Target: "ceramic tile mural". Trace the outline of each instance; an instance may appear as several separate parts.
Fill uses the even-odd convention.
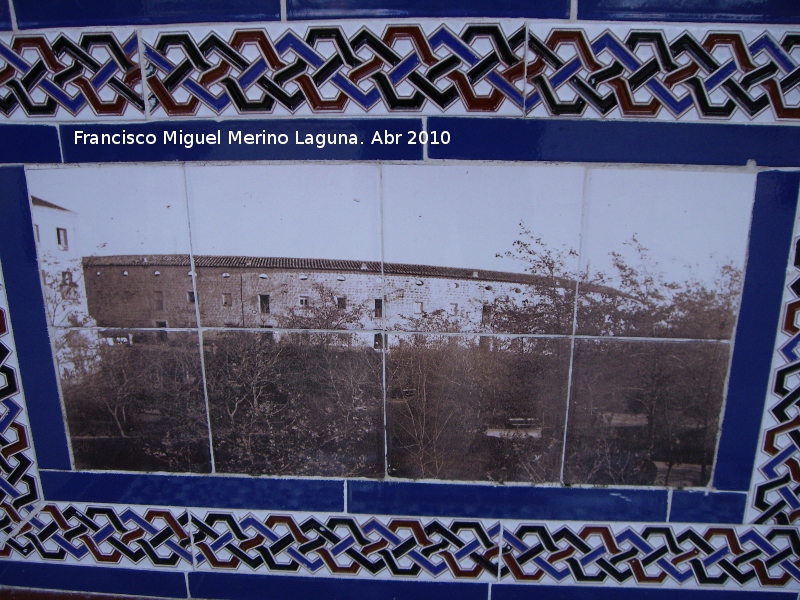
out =
[[[507,2],[493,15],[473,8],[391,9],[348,7],[315,22],[328,8],[291,0],[238,19],[200,4],[194,17],[145,17],[98,7],[95,17],[39,14],[26,0],[16,0],[0,38],[0,185],[4,213],[0,233],[0,585],[157,597],[428,597],[509,598],[635,595],[645,589],[671,596],[771,593],[795,600],[800,590],[798,364],[800,276],[796,131],[800,108],[800,19],[766,7],[782,25],[760,25],[750,9],[696,19],[591,6],[589,0],[545,14]]]

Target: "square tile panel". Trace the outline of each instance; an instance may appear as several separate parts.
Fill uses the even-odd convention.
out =
[[[97,564],[115,569],[122,580],[135,568],[140,570],[143,579],[154,575],[163,582],[170,579],[152,572],[157,569],[164,573],[183,573],[192,569],[192,565],[189,513],[184,509],[148,507],[124,505],[50,502],[41,504],[23,524],[22,528],[10,540],[4,540],[4,549],[29,557],[30,562],[39,563],[55,562],[65,565],[83,566],[84,578],[90,573],[85,567]],[[135,593],[145,593],[142,587],[150,587],[145,584]],[[120,594],[125,590],[118,587],[115,591]]]
[[[743,278],[756,176],[743,173],[673,170],[644,170],[590,169],[586,198],[586,213],[581,252],[580,286],[577,313],[577,333],[583,335],[712,339],[731,339],[737,316]]]
[[[210,472],[211,464],[204,387],[197,332],[188,330],[79,328],[54,330],[53,339],[59,370],[59,378],[75,467],[80,470],[102,470],[196,472]]]
[[[382,477],[384,472],[383,398],[382,391],[382,351],[374,348],[374,335],[352,333],[214,330],[203,333],[206,380],[216,471],[222,473],[263,474],[279,476]]]
[[[197,327],[195,309],[185,303],[185,288],[192,289],[189,264],[190,243],[183,175],[180,166],[154,166],[33,169],[28,171],[28,187],[44,295],[50,324],[55,327],[113,327],[136,328],[169,327]]]
[[[369,165],[285,165],[186,168],[192,223],[192,240],[200,316],[203,327],[272,327],[321,330],[374,329],[382,327],[381,237],[380,232],[379,169]],[[326,191],[319,194],[322,181]]]
[[[794,34],[783,28],[771,27],[766,32],[762,25],[741,25],[709,29],[707,25],[662,24],[645,26],[584,22],[574,27],[554,27],[551,23],[532,21],[528,24],[528,63],[526,71],[525,113],[533,117],[555,117],[622,118],[666,121],[729,120],[733,122],[772,122],[776,119],[798,119],[797,104],[800,97],[793,74],[796,67],[797,55]],[[777,76],[775,81],[761,80],[762,86],[744,74],[770,64],[775,65],[766,68]]]
[[[574,308],[575,274],[577,269],[584,169],[568,167],[478,165],[395,166],[383,166],[382,187],[384,206],[384,242],[387,328],[407,331],[548,334],[571,334]]]
[[[625,485],[653,485],[679,487],[704,487],[711,475],[730,354],[730,344],[717,342],[676,342],[588,339],[580,339],[575,343],[565,459],[564,482],[574,484]]]
[[[505,583],[537,583],[537,591],[548,585],[579,584],[601,586],[593,589],[592,597],[638,597],[643,592],[630,590],[646,584],[658,596],[683,598],[694,594],[719,593],[721,598],[735,594],[746,594],[742,586],[757,581],[762,585],[788,580],[787,575],[765,565],[780,563],[780,559],[771,560],[779,555],[786,541],[781,534],[774,537],[763,528],[748,526],[700,526],[698,533],[688,526],[677,525],[672,529],[635,524],[618,524],[598,525],[575,522],[537,522],[503,521],[501,581]],[[526,592],[510,586],[500,586],[502,598],[522,598]],[[715,587],[701,592],[689,590],[686,584],[695,578]],[[570,597],[584,597],[577,587],[569,590]],[[668,592],[680,587],[684,589],[673,595]],[[563,589],[555,589],[554,594],[565,593]]]
[[[568,340],[564,338],[528,338],[497,336],[458,336],[435,334],[392,335],[388,336],[386,359],[387,433],[389,474],[395,477],[413,479],[544,483],[558,481],[560,477],[568,376],[570,361]]]

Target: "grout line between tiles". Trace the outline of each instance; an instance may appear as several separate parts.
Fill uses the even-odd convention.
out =
[[[503,555],[504,532],[505,528],[504,523],[501,519],[499,522],[500,528],[499,527],[498,550],[498,565],[496,575],[496,579],[497,583],[500,583],[502,575]],[[491,599],[491,585],[490,583],[489,599]]]
[[[144,111],[145,121],[150,120],[151,115],[150,113],[149,98],[146,74],[145,46],[143,38],[143,30],[138,27],[135,31],[137,37],[138,55],[143,104],[144,104]]]
[[[274,327],[268,330],[274,333],[335,334],[371,335],[382,333],[400,337],[418,335],[432,335],[446,337],[479,337],[509,339],[560,339],[595,340],[614,343],[638,342],[674,344],[681,343],[720,345],[730,345],[733,341],[726,339],[622,336],[555,333],[550,334],[528,333],[490,333],[471,331],[461,331],[445,332],[425,330],[395,330],[389,331],[384,327],[361,329],[295,329]],[[109,327],[94,326],[90,327],[53,327],[53,331],[98,331],[115,330],[159,332],[194,332],[200,329],[209,332],[238,332],[265,333],[265,328],[241,327],[217,327],[213,326],[195,327],[169,327],[165,328],[147,327]]]
[[[526,116],[527,95],[528,83],[527,75],[529,59],[529,43],[528,43],[530,32],[529,23],[526,19],[524,23],[523,60],[524,61],[523,68],[522,95],[521,117],[524,119]]]
[[[424,144],[422,144],[423,155],[422,162],[424,163],[428,162],[428,144],[427,142]],[[428,133],[428,119],[427,115],[424,115],[421,120],[422,122],[422,131]],[[426,140],[428,139],[426,136]]]
[[[673,488],[668,488],[667,502],[665,522],[669,523],[671,516],[671,511],[673,495]]]
[[[189,584],[188,575],[189,571],[185,571],[184,574],[185,583],[186,589],[186,598],[189,599],[191,598],[191,594]],[[190,538],[191,540],[191,536],[190,534]],[[194,553],[191,554],[194,555]],[[194,557],[193,560],[194,562]]]
[[[576,276],[574,296],[572,331],[570,338],[570,349],[567,388],[567,396],[562,443],[561,467],[559,477],[559,484],[564,485],[564,475],[566,462],[567,434],[569,427],[569,417],[573,386],[573,375],[577,321],[578,303],[581,262],[584,252],[585,228],[586,222],[589,169],[584,167],[582,194],[581,219],[579,234],[578,262],[579,272]]]
[[[191,556],[192,571],[197,572],[196,549],[194,542],[194,526],[192,519],[193,514],[191,509],[187,507],[188,522],[187,527],[189,535]],[[188,584],[188,573],[187,576],[187,597],[191,597]]]
[[[570,10],[569,21],[577,21],[578,9],[578,0],[570,0]]]
[[[280,21],[283,22],[287,22],[288,20],[288,16],[287,18],[288,13],[287,8],[287,0],[280,0]]]
[[[7,0],[9,8],[9,13],[12,27],[12,31],[15,32],[19,31],[13,0]]]
[[[348,480],[344,478],[343,483],[343,511],[346,515],[348,512]]]
[[[383,417],[384,474],[388,478],[388,428],[387,369],[386,358],[388,342],[388,336],[386,332],[386,284],[384,271],[385,255],[384,222],[383,164],[378,164],[378,192],[380,225],[379,229],[380,239],[381,273],[381,304],[382,308],[380,341],[381,353]]]
[[[192,276],[192,286],[195,299],[195,314],[198,327],[197,330],[203,388],[203,392],[208,433],[209,450],[211,473],[216,473],[215,464],[215,459],[208,393],[207,377],[205,363],[203,339],[203,332],[200,319],[200,299],[197,287],[197,279],[192,242],[191,220],[190,215],[188,183],[186,173],[186,167],[182,163],[181,168],[183,179],[187,224],[189,236],[189,247],[190,269]]]
[[[60,163],[65,165],[65,156],[60,126],[60,122],[57,122],[54,124],[57,136],[60,158]]]
[[[13,540],[28,524],[33,519],[42,511],[46,504],[45,499],[39,499],[33,506],[25,516],[18,522],[14,525],[10,532],[0,534],[0,542],[5,548],[8,540]]]

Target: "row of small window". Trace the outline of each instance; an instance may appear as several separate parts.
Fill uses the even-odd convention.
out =
[[[270,295],[262,293],[259,297],[259,312],[263,314],[270,314]],[[154,309],[158,311],[163,311],[164,307],[163,292],[157,290],[154,294]],[[374,314],[375,318],[382,318],[383,314],[383,299],[374,299]],[[222,307],[232,307],[232,294],[228,293],[222,293]],[[298,306],[303,307],[307,307],[311,306],[310,299],[308,295],[299,295]],[[345,296],[338,296],[336,299],[337,308],[342,309],[346,309],[347,301]],[[414,302],[414,314],[424,314],[424,309],[423,302]],[[196,298],[194,290],[187,292],[187,301],[192,304],[196,303]],[[459,308],[457,303],[450,303],[450,315],[458,315]],[[487,319],[490,308],[488,305],[483,305],[483,321]]]
[[[270,295],[266,294],[259,294],[259,312],[263,314],[270,314]],[[164,303],[163,292],[159,291],[154,291],[154,309],[160,311],[164,311]],[[376,318],[381,318],[383,310],[383,299],[374,299],[374,314]],[[222,307],[228,307],[232,306],[232,294],[228,293],[222,293]],[[300,295],[298,303],[299,307],[307,307],[311,306],[310,298],[306,295]],[[337,308],[345,310],[347,306],[347,301],[346,296],[338,296],[336,299]],[[196,301],[196,296],[194,291],[187,291],[187,302],[193,305]],[[419,312],[422,312],[422,304],[418,303],[420,308]]]
[[[68,250],[68,246],[67,231],[65,228],[56,228],[56,235],[58,248],[65,251]],[[39,228],[38,224],[34,224],[34,230],[37,244],[41,242]]]

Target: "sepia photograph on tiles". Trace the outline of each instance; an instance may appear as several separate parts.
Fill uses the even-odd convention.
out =
[[[90,469],[209,471],[246,474],[616,485],[703,486],[710,478],[743,275],[755,178],[751,174],[670,169],[621,169],[555,165],[292,165],[264,165],[29,169],[28,182],[43,285],[76,467]]]
[[[195,311],[185,305],[185,294],[193,289],[188,260],[190,245],[182,168],[158,166],[144,169],[132,167],[90,167],[59,169],[28,169],[27,178],[43,294],[49,321],[74,464],[81,469],[208,472],[211,468],[199,341]],[[163,260],[147,261],[154,256],[187,258],[179,273],[162,267]],[[138,257],[138,267],[125,267],[119,257]]]

